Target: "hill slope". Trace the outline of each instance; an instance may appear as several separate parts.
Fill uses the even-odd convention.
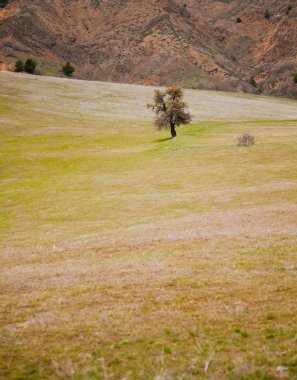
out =
[[[296,378],[297,305],[296,300],[297,236],[296,174],[297,140],[297,101],[233,93],[186,90],[185,98],[194,116],[193,124],[178,128],[178,138],[168,141],[169,131],[157,132],[152,125],[152,116],[144,105],[152,98],[153,87],[72,80],[0,72],[0,257],[1,263],[0,290],[0,379],[52,380],[77,379],[143,380],[170,379],[261,379]],[[237,148],[236,139],[245,130],[255,135],[256,143],[252,148]]]
[[[3,62],[12,61],[16,58],[31,55],[44,62],[43,71],[53,73],[67,60],[72,61],[77,68],[77,76],[92,79],[158,84],[164,84],[178,81],[188,86],[202,86],[212,88],[237,88],[252,91],[248,83],[251,76],[255,76],[263,92],[296,97],[297,91],[292,81],[292,76],[297,67],[296,49],[297,35],[296,21],[297,7],[293,4],[292,10],[287,14],[287,4],[282,4],[278,1],[265,1],[243,0],[224,1],[204,0],[198,3],[193,0],[188,0],[185,7],[184,1],[165,0],[161,2],[157,0],[144,1],[136,0],[88,0],[84,1],[50,0],[15,0],[0,11],[1,58]],[[269,8],[271,16],[269,20],[264,18],[265,8]],[[239,16],[243,23],[235,22]]]

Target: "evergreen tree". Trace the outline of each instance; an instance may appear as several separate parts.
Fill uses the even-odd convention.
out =
[[[75,68],[70,64],[72,63],[68,62],[63,66],[62,70],[63,72],[66,76],[71,76],[75,70]]]
[[[30,58],[28,58],[25,63],[24,67],[24,71],[31,74],[34,74],[35,70],[37,66],[37,62],[34,60]]]

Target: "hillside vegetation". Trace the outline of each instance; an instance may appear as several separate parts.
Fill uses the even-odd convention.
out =
[[[0,210],[1,258],[0,295],[0,379],[6,379],[235,379],[259,379],[297,378],[297,306],[296,302],[297,238],[296,170],[297,150],[297,105],[295,101],[245,95],[188,90],[185,97],[193,117],[193,124],[179,128],[177,139],[169,140],[169,131],[158,132],[152,127],[151,113],[145,106],[152,98],[154,87],[148,87],[30,76],[26,74],[0,73]],[[236,146],[238,135],[249,131],[255,138],[255,145],[249,148]]]

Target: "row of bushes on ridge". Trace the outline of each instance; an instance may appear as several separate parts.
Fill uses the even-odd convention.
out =
[[[26,72],[32,74],[34,74],[37,66],[38,65],[36,61],[32,58],[28,58],[25,62],[23,60],[19,59],[16,61],[15,66],[15,72]],[[70,62],[67,62],[62,68],[63,73],[67,76],[71,76],[75,70],[75,69],[71,64]]]

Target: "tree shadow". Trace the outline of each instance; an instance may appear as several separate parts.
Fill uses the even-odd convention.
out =
[[[152,141],[154,142],[152,143],[160,143],[171,140],[173,138],[171,137],[167,137],[169,138],[164,138]]]

